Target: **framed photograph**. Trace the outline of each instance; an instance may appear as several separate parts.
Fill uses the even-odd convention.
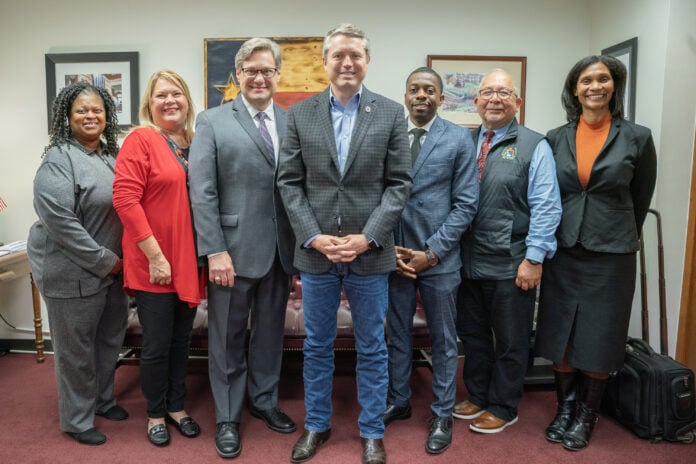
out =
[[[139,79],[138,52],[106,52],[102,53],[71,53],[45,54],[48,119],[48,128],[52,126],[52,106],[57,93],[64,87],[70,84],[84,81],[106,89],[111,95],[116,105],[119,125],[124,130],[138,124],[139,90]]]
[[[480,82],[484,76],[494,69],[502,69],[506,71],[512,76],[522,103],[517,115],[518,123],[524,124],[526,73],[526,57],[488,56],[432,55],[427,55],[428,66],[440,74],[443,80],[444,86],[443,92],[445,99],[439,110],[440,116],[456,124],[469,127],[476,127],[482,123],[474,104],[474,99],[477,95]]]
[[[636,84],[637,58],[637,36],[618,44],[604,49],[601,52],[602,55],[607,55],[612,56],[620,60],[626,66],[627,72],[626,87],[624,98],[624,112],[625,118],[631,121],[635,121],[635,106]]]
[[[279,106],[286,108],[299,101],[325,90],[330,82],[323,66],[322,53],[323,37],[273,37],[272,39],[280,45],[282,52],[281,77],[274,100]],[[239,83],[236,76],[235,57],[240,47],[248,38],[204,38],[204,58],[205,100],[206,108],[211,108],[234,99],[239,94]]]

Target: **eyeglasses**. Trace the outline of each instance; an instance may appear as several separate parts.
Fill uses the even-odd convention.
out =
[[[479,90],[478,94],[480,97],[486,100],[493,98],[496,93],[501,100],[506,100],[514,96],[515,92],[512,90],[503,88],[498,90],[488,89]]]
[[[262,69],[246,68],[242,68],[243,75],[247,78],[255,78],[259,73],[265,78],[270,78],[274,77],[278,70],[277,68],[266,68]]]

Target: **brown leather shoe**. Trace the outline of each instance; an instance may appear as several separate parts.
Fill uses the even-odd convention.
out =
[[[386,453],[382,439],[363,439],[362,440],[363,445],[362,464],[386,464]]]
[[[470,400],[466,400],[462,402],[455,405],[452,414],[454,418],[461,419],[474,419],[480,416],[485,412],[484,409],[469,401]]]
[[[291,462],[296,463],[301,463],[310,460],[315,454],[320,445],[327,441],[330,437],[331,429],[321,432],[313,432],[305,430],[302,435],[295,444],[292,451]]]
[[[506,428],[516,423],[518,419],[518,416],[509,421],[501,419],[486,411],[479,417],[474,420],[469,426],[470,429],[475,432],[491,434],[501,432]]]

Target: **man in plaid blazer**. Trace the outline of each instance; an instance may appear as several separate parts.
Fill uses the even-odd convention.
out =
[[[352,25],[344,24],[328,33],[323,46],[323,62],[331,82],[327,90],[294,106],[289,110],[286,136],[281,149],[278,176],[278,186],[296,236],[295,267],[301,271],[306,339],[304,343],[305,431],[293,448],[291,462],[303,462],[312,458],[318,447],[330,436],[331,393],[334,364],[333,346],[341,287],[345,289],[350,304],[356,338],[358,399],[362,409],[358,421],[363,447],[363,463],[384,463],[386,456],[382,442],[384,431],[382,416],[385,410],[388,381],[386,348],[383,323],[387,306],[388,273],[396,269],[393,231],[407,199],[411,185],[410,152],[405,120],[402,106],[364,88],[362,84],[370,61],[368,40],[363,31]]]

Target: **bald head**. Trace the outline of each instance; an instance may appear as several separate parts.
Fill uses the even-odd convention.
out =
[[[491,72],[482,79],[477,96],[474,101],[485,128],[490,129],[496,129],[504,126],[510,123],[514,118],[522,102],[518,95],[514,81],[511,75],[505,71],[499,69]]]

